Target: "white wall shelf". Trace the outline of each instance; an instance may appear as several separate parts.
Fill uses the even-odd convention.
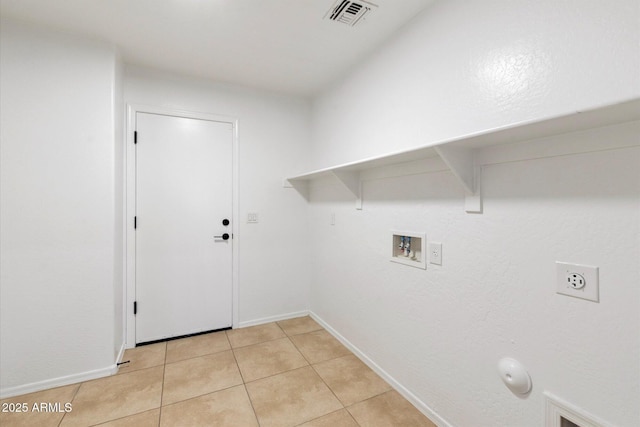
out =
[[[362,175],[364,171],[385,167],[413,163],[439,157],[453,173],[465,192],[465,211],[472,213],[482,213],[481,180],[481,167],[483,162],[479,155],[480,151],[488,147],[501,146],[568,133],[592,129],[640,120],[640,99],[631,100],[586,111],[579,111],[571,114],[517,123],[445,140],[431,142],[417,148],[347,163],[317,170],[286,178],[284,183],[284,187],[293,187],[306,198],[309,198],[308,189],[309,182],[327,176],[335,176],[356,198],[356,209],[362,209]],[[571,153],[562,152],[567,154],[607,149],[612,147],[600,145],[596,148],[592,143],[574,146]],[[545,147],[542,153],[530,154],[530,158],[558,155],[553,148]]]

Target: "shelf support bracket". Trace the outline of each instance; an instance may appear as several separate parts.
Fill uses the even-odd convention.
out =
[[[481,187],[481,168],[478,164],[474,166],[475,186],[475,192],[471,194],[465,191],[465,211],[468,213],[482,213],[483,209]]]
[[[294,180],[284,179],[283,184],[283,188],[294,188],[305,200],[309,201],[309,182],[306,180]]]
[[[334,170],[332,172],[335,177],[355,196],[356,200],[356,209],[361,210],[362,208],[362,184],[359,172]]]
[[[443,145],[434,147],[435,150],[445,163],[451,170],[464,189],[465,193],[465,211],[468,213],[482,213],[482,200],[480,188],[480,167],[476,164],[475,157],[475,151],[471,148]]]

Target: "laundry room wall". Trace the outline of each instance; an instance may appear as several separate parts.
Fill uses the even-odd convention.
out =
[[[111,374],[115,369],[116,356],[123,349],[122,330],[122,272],[123,242],[121,222],[122,169],[116,166],[122,159],[122,138],[117,124],[122,122],[121,81],[118,77],[119,61],[116,50],[108,44],[69,36],[2,19],[0,46],[0,84],[2,93],[0,111],[1,145],[1,199],[0,372],[0,393],[10,395]]]
[[[633,0],[617,0],[615,5],[597,0],[530,1],[478,0],[466,1],[449,0],[435,2],[342,79],[315,98],[313,106],[313,138],[311,168],[315,169],[386,154],[520,122],[547,118],[610,104],[640,96],[638,2]]]
[[[363,174],[362,210],[355,209],[354,197],[335,179],[325,178],[312,182],[310,212],[312,260],[311,311],[388,378],[419,407],[442,425],[487,427],[500,426],[534,427],[544,425],[544,392],[550,392],[611,425],[640,426],[640,370],[640,288],[640,172],[639,123],[631,123],[558,135],[480,151],[483,214],[465,214],[463,189],[446,165],[435,157],[418,169],[415,163]],[[313,100],[311,170],[401,151],[517,123],[579,112],[640,97],[639,14],[636,0],[611,3],[596,1],[490,1],[437,1],[344,78]],[[389,262],[393,229],[427,233],[427,242],[442,242],[442,266],[429,264],[425,270]],[[557,294],[556,260],[600,267],[600,303],[596,303]],[[530,394],[520,398],[504,387],[496,369],[501,357],[515,357],[528,368],[534,385]]]
[[[304,238],[307,232],[306,203],[294,190],[282,188],[285,174],[293,164],[304,168],[308,164],[309,122],[309,102],[304,99],[181,76],[155,70],[128,65],[125,72],[125,100],[128,104],[147,105],[185,111],[202,112],[232,117],[238,119],[239,180],[238,187],[239,209],[237,215],[239,232],[234,241],[239,247],[239,325],[244,326],[305,312],[308,308],[309,270],[308,265],[309,249]],[[258,223],[247,223],[247,213],[258,213]]]

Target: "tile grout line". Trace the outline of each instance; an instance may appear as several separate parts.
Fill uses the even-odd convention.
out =
[[[349,408],[345,407],[345,410],[348,415],[349,416],[351,420],[353,420],[356,425],[360,427],[362,427],[361,425],[355,418],[348,409]]]
[[[233,347],[231,347],[231,344],[228,336],[225,330],[225,335],[230,346],[233,357],[241,377],[242,381],[242,386],[248,399],[252,409],[257,424],[260,426],[260,422],[257,416],[257,414],[252,400],[250,396],[246,387],[246,383],[238,362]]]
[[[326,382],[324,379],[318,372],[315,368],[315,364],[311,363],[298,347],[295,343],[291,338],[293,336],[297,336],[307,334],[309,334],[323,330],[326,331],[326,329],[321,326],[318,329],[302,333],[290,335],[285,332],[290,341],[307,362],[308,364],[325,385],[340,404],[344,410],[346,410],[350,418],[358,425],[360,425],[353,417],[344,404],[338,397],[330,386]],[[317,362],[316,364],[322,363],[338,359],[344,357],[355,356],[349,349],[349,354],[325,360]],[[379,396],[379,395],[388,392],[387,391],[363,400],[365,401],[371,398]],[[304,422],[302,424],[322,417],[329,414],[325,414],[320,417],[315,418]],[[282,329],[278,322],[275,323]],[[334,411],[329,413],[330,414],[338,411]],[[275,374],[271,376],[279,375],[280,374]],[[294,370],[284,371],[289,372]],[[357,402],[353,404],[360,403],[361,402]]]
[[[286,337],[287,335],[287,334],[280,324],[279,321],[275,321],[277,322],[274,322],[278,327],[285,335]]]
[[[212,352],[167,363],[169,353],[167,341],[164,344],[164,360],[162,364],[141,368],[124,373],[123,376],[139,372],[145,370],[157,368],[162,365],[163,369],[160,398],[159,415],[156,426],[160,427],[161,423],[163,410],[164,406],[170,406],[233,388],[242,385],[251,407],[258,426],[261,425],[257,415],[253,400],[248,392],[247,386],[258,381],[310,367],[340,404],[341,408],[335,410],[317,417],[307,420],[296,426],[298,426],[338,412],[343,411],[356,425],[361,426],[348,409],[355,406],[379,397],[388,393],[394,390],[392,386],[383,378],[381,378],[390,388],[366,399],[346,405],[340,400],[334,391],[320,374],[317,370],[317,366],[330,361],[353,356],[357,357],[352,351],[348,350],[348,354],[330,358],[325,360],[321,360],[315,363],[311,363],[310,359],[302,352],[300,347],[296,344],[293,338],[305,335],[310,335],[323,331],[328,332],[321,325],[319,328],[300,333],[288,335],[283,328],[278,322],[274,322],[278,327],[280,331],[284,333],[284,336],[234,348],[231,344],[228,332],[223,330],[228,347],[228,349]],[[241,383],[179,401],[164,405],[164,397],[166,374],[166,368],[168,364],[178,363],[196,358],[210,356],[230,350],[240,377]],[[247,382],[245,377],[242,372],[235,353],[236,350],[242,350],[248,347],[264,344],[279,340],[283,338],[287,338],[289,342],[306,363],[308,365],[283,371]],[[80,382],[70,399],[72,404],[80,393],[80,392],[89,382],[101,380],[99,379]],[[157,408],[151,408],[143,411],[113,419],[101,421],[99,425],[111,422],[147,412],[155,410]],[[60,427],[63,423],[66,418],[67,414],[66,412],[56,426]],[[309,352],[311,358],[315,352]]]
[[[244,383],[252,383],[279,375],[289,372],[307,367],[312,367],[314,364],[309,361],[295,344],[288,336],[284,338],[289,338],[289,341],[293,344],[295,348],[305,360],[308,364],[304,366],[299,367],[272,374],[264,377],[258,378]],[[320,361],[315,363],[318,364],[338,359],[343,357],[354,356],[349,350],[350,354],[336,357]],[[274,339],[250,345],[251,346],[265,343],[275,341]],[[302,334],[295,335],[297,336],[318,331],[312,331]],[[250,346],[246,346],[241,348],[245,348]],[[314,372],[318,373],[317,372],[314,368]],[[235,352],[234,355],[235,358]],[[244,382],[244,376],[243,379]]]
[[[236,356],[235,351],[233,348],[230,348],[230,350],[237,368],[240,375],[243,386],[246,382],[243,374],[239,364]],[[228,336],[227,339],[228,341]]]
[[[332,394],[338,402],[342,407],[341,409],[346,409],[345,405],[342,402],[331,388],[317,371],[314,366],[304,355],[289,336],[288,337],[289,339],[298,351],[309,364],[308,366],[311,367],[315,374],[319,377],[322,382]],[[304,422],[302,424],[309,422],[327,415],[329,414],[325,414],[320,417],[315,418]],[[306,332],[309,333],[317,332],[317,330],[313,331]],[[325,330],[321,326],[319,330]],[[334,411],[329,413],[330,414],[338,411]],[[296,334],[299,335],[304,335],[302,334]]]
[[[193,400],[194,400],[210,395],[215,394],[219,392],[226,391],[236,387],[242,386],[245,384],[234,384],[236,385],[231,385],[227,387],[222,388],[218,390],[207,392],[181,400],[164,405],[164,407],[167,407],[176,405]],[[160,409],[158,408],[154,408],[150,410],[156,409]],[[145,412],[150,411],[148,410],[146,411],[142,411]]]
[[[355,418],[352,414],[349,409],[355,406],[374,399],[379,397],[385,394],[390,393],[394,391],[398,392],[392,388],[391,389],[365,399],[357,402],[355,402],[347,406],[345,406],[345,409],[352,419],[360,426],[360,424]]]
[[[294,348],[299,352],[308,364],[310,366],[312,365],[311,361],[305,356],[301,350],[290,337],[288,337],[289,341],[293,344]]]
[[[188,337],[184,339],[195,339],[201,337],[213,336],[214,334],[224,333],[229,348],[225,348],[224,350],[214,351],[194,356],[190,356],[183,359],[176,360],[167,362],[166,360],[167,356],[165,356],[165,364],[169,364],[178,363],[187,360],[193,359],[199,357],[220,353],[232,349],[232,347],[227,335],[226,331],[216,331],[192,337]],[[167,347],[166,353],[168,354],[168,342],[177,342],[180,340],[173,340],[171,341],[166,341]]]
[[[252,381],[253,382],[261,380],[297,370],[299,370],[310,367],[336,399],[342,408],[322,415],[318,417],[307,420],[300,424],[298,426],[341,410],[345,410],[345,406],[335,394],[333,391],[315,369],[311,363],[294,342],[291,338],[293,336],[297,336],[315,332],[325,329],[321,326],[315,330],[303,332],[298,334],[288,334],[276,320],[276,325],[282,330],[288,340],[307,363],[308,365],[292,369]],[[249,395],[249,397],[253,408],[253,403]],[[274,340],[265,341],[265,342],[274,341]],[[245,384],[245,390],[246,388],[246,382]],[[255,407],[254,412],[255,414]]]
[[[299,352],[302,354],[309,363],[309,365],[315,365],[334,360],[344,357],[351,356],[351,355],[356,356],[348,349],[346,350],[350,353],[348,354],[332,357],[330,357],[326,359],[317,361],[318,362],[312,362],[303,355],[301,348],[296,345],[295,341],[291,340],[291,341]],[[300,334],[299,334],[295,336],[305,335],[317,332],[319,331],[313,331],[308,333]]]
[[[239,346],[231,346],[232,349],[239,349],[249,347],[253,345],[261,344],[263,343],[275,341],[287,337],[286,333],[285,335],[280,337],[257,342],[245,345]]]
[[[269,378],[272,378],[276,376],[288,373],[310,367],[312,365],[307,365],[303,366],[291,369],[277,373],[250,381],[244,385],[251,384],[255,383],[259,381],[265,380]]]
[[[160,409],[157,426],[160,427],[161,423],[162,415],[162,410],[164,394],[165,383],[166,365],[167,354],[168,350],[168,346],[166,342],[165,343],[165,354],[163,368],[162,386],[160,404],[159,410]]]
[[[362,427],[361,426],[353,417],[347,409],[348,408],[344,407],[343,408],[333,411],[315,418],[308,420],[296,425],[296,426],[293,427],[299,427],[307,423],[315,421],[327,416],[334,414],[341,411],[346,411],[347,415],[355,422],[358,427]]]
[[[79,392],[81,387],[84,382],[81,382],[73,395],[70,402],[72,405],[73,407],[73,402]],[[65,412],[60,420],[58,424],[58,427],[61,425],[62,425],[62,423],[67,414],[67,412]]]
[[[254,405],[253,401],[250,396],[246,387],[246,384],[243,383],[242,385],[253,412],[254,416],[256,420],[257,425],[260,427],[260,421],[258,418]]]
[[[202,392],[202,394],[199,394],[185,398],[181,400],[178,400],[174,402],[168,403],[165,405],[161,405],[161,407],[166,407],[175,405],[184,402],[195,399],[212,394],[222,391],[231,389],[232,388],[237,387],[244,384],[241,373],[238,366],[238,370],[240,374],[241,379],[241,383],[229,385],[213,391]],[[235,356],[231,350],[226,350],[223,352],[231,352],[233,357],[235,362]],[[212,355],[210,353],[209,355],[197,356],[200,357],[204,357]],[[218,354],[217,352],[213,354]],[[237,360],[236,363],[237,366]],[[163,380],[164,383],[164,377]]]
[[[129,375],[137,373],[141,371],[148,370],[156,369],[163,365],[157,365],[138,369],[134,371],[128,372],[121,374],[112,375],[107,377],[99,378],[81,382],[71,401],[73,402],[79,393],[82,385],[93,382],[99,381],[110,378],[121,377],[126,377]],[[124,415],[116,418],[112,418],[99,421],[97,424],[90,424],[91,427],[102,425],[114,421],[137,415],[157,409],[160,409],[160,407],[154,408],[156,407],[129,414]],[[61,426],[64,419],[66,415],[66,412],[58,425]]]
[[[347,412],[352,419],[360,426],[351,413],[348,408],[361,403],[377,397],[389,392],[393,390],[393,389],[388,382],[381,378],[385,383],[391,387],[389,390],[386,390],[375,395],[354,403],[349,405],[345,405],[338,397],[330,386],[326,382],[316,369],[315,366],[318,364],[338,359],[352,356],[357,357],[351,352],[351,354],[320,362],[310,365],[326,386],[332,392],[336,398]]]
[[[211,394],[249,383],[252,383],[258,381],[298,369],[310,366],[308,365],[273,374],[262,378],[260,378],[246,382],[238,364],[234,349],[230,348],[219,352],[207,354],[190,358],[175,362],[170,362],[169,364],[179,363],[188,360],[196,359],[196,358],[209,356],[213,354],[217,354],[229,351],[232,355],[237,366],[241,377],[242,383],[233,385],[226,387],[220,389],[215,391],[207,392],[181,400],[164,405],[162,406],[169,406]],[[269,340],[254,344],[252,344],[249,346],[257,345],[281,339],[287,338],[286,336],[273,340]],[[239,347],[242,349],[250,346]]]
[[[290,342],[293,347],[304,360],[307,364],[308,365],[304,366],[302,367],[311,366],[311,363],[300,350],[291,339],[290,337],[287,337],[289,342]]]
[[[202,354],[178,360],[165,363],[165,365],[170,364],[174,364],[194,359],[201,357],[209,356],[214,354],[218,354],[227,351],[232,350],[232,348],[231,347],[226,349],[209,353]]]
[[[182,360],[175,362],[170,362],[169,364],[177,363],[181,362],[185,360],[189,360],[201,357],[209,356],[213,354],[217,354],[229,351],[234,358],[235,363],[241,378],[242,383],[238,384],[231,385],[214,391],[206,392],[181,400],[175,402],[169,403],[165,405],[161,403],[160,409],[162,413],[162,408],[179,404],[200,398],[206,396],[227,390],[240,386],[244,387],[246,392],[245,382],[236,359],[232,347],[219,352],[211,353],[190,358]],[[164,372],[163,374],[163,394],[164,392]],[[226,337],[226,331],[224,331],[225,335]],[[164,366],[166,367],[166,363]],[[250,403],[251,401],[249,397]],[[255,416],[255,409],[254,414]],[[228,342],[228,336],[227,339]]]
[[[310,365],[313,370],[316,374],[321,380],[337,400],[342,406],[342,409],[344,409],[347,407],[344,404],[338,397],[335,393],[333,389],[328,385],[324,379],[318,372],[315,368],[314,365]]]
[[[146,413],[146,412],[150,412],[160,408],[151,408],[153,409],[144,410],[144,411],[122,416],[123,417],[116,418],[109,420],[103,421],[98,424],[93,424],[89,427],[99,427],[99,426],[114,422],[115,421],[122,420],[131,417]]]

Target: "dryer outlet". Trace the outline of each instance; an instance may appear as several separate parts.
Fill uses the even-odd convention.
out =
[[[559,294],[570,296],[595,302],[599,302],[599,271],[598,267],[578,264],[574,264],[562,262],[556,262],[556,292]]]

